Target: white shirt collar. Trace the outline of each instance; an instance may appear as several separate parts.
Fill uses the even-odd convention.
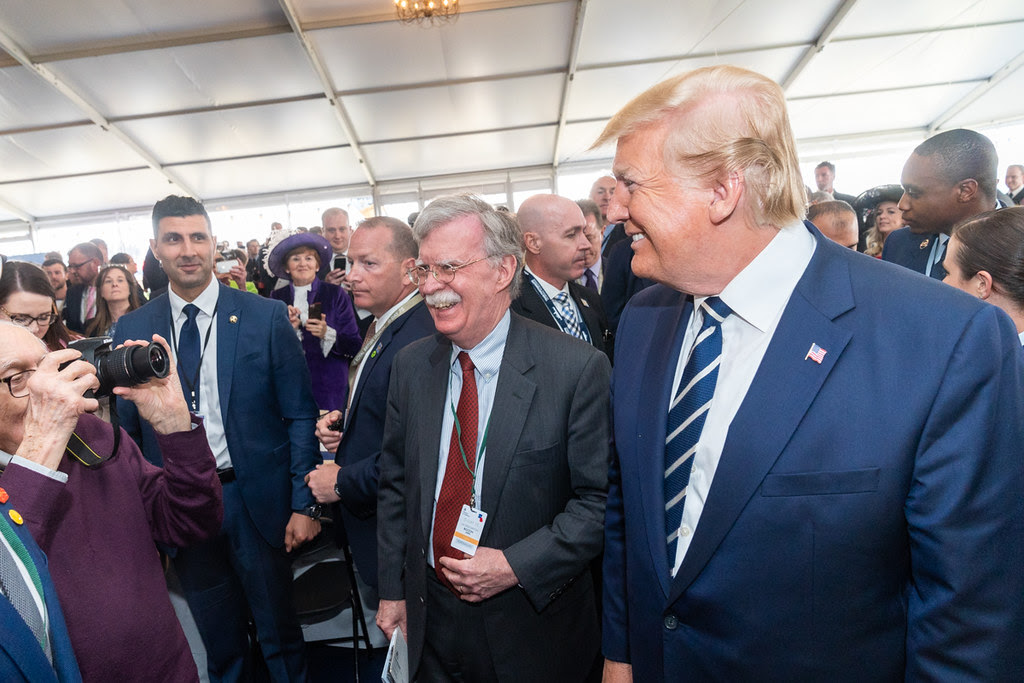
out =
[[[568,282],[565,283],[561,289],[556,288],[539,276],[533,272],[531,268],[527,265],[524,269],[537,281],[548,296],[548,298],[553,299],[558,293],[563,292],[569,294]]]
[[[219,295],[219,289],[220,283],[216,278],[211,276],[211,281],[205,289],[198,295],[194,301],[188,302],[174,292],[172,287],[168,287],[168,294],[172,317],[172,321],[178,319],[182,314],[184,307],[189,303],[194,303],[202,312],[211,318],[216,307]]]
[[[414,288],[411,292],[386,311],[377,321],[378,329],[390,319],[395,312],[418,293],[418,289]]]
[[[719,296],[728,306],[732,312],[762,332],[766,331],[780,315],[802,275],[817,246],[813,236],[800,221],[783,227],[756,257],[728,283]],[[695,298],[695,307],[699,305],[706,297]]]

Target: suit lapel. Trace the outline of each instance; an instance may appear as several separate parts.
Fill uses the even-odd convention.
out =
[[[229,414],[229,402],[234,374],[234,366],[240,325],[244,323],[241,307],[241,296],[236,296],[230,287],[220,286],[215,324],[217,325],[217,380],[221,414],[225,415]]]
[[[413,433],[420,436],[418,445],[420,473],[419,477],[421,489],[420,502],[421,506],[420,515],[423,537],[429,543],[433,512],[434,495],[437,482],[438,459],[440,440],[450,438],[450,434],[441,434],[444,411],[448,409],[445,400],[448,384],[448,374],[450,370],[451,342],[438,333],[434,337],[436,345],[429,356],[427,375],[419,388],[423,395],[418,399],[412,399],[416,407],[416,421],[417,429]]]
[[[834,319],[854,306],[847,259],[835,258],[835,246],[819,237],[816,252],[791,297],[749,389],[730,427],[719,463],[692,542],[672,585],[669,602],[675,601],[702,570],[785,447],[850,340],[852,332]],[[820,364],[806,357],[813,343],[827,351]],[[766,405],[774,407],[771,420],[763,418]]]
[[[524,375],[535,365],[529,350],[527,329],[512,316],[509,332],[500,368],[494,403],[491,410],[481,493],[483,510],[491,515],[499,508],[501,493],[537,387],[535,383]],[[487,537],[489,529],[485,529],[483,540]]]
[[[581,290],[584,286],[574,283],[570,283],[569,286],[570,293],[581,315],[582,321],[590,336],[592,345],[601,346],[594,340],[602,338],[603,334],[597,313],[590,305],[589,301],[581,295]]]
[[[692,299],[680,293],[677,305],[665,307],[659,314],[659,319],[650,326],[649,334],[656,334],[672,340],[669,345],[654,339],[647,347],[649,351],[642,375],[644,386],[659,387],[658,402],[652,410],[638,410],[636,434],[630,434],[637,457],[643,519],[649,520],[647,527],[649,549],[655,565],[665,567],[667,562],[664,501],[664,454],[668,412],[675,370],[686,327],[692,311]],[[670,592],[668,569],[657,573],[665,596]]]
[[[359,376],[359,383],[353,387],[353,394],[349,406],[349,414],[353,414],[356,410],[366,381],[390,344],[395,335],[400,329],[414,309],[409,310],[398,319],[387,326],[382,333],[373,349],[368,350],[363,360],[363,366]]]

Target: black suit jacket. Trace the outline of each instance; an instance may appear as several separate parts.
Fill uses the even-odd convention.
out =
[[[376,516],[380,450],[383,437],[387,396],[393,360],[397,352],[412,342],[435,333],[433,321],[424,303],[420,302],[386,327],[374,348],[368,351],[358,382],[354,388],[342,439],[337,450],[335,460],[340,467],[337,478],[337,490],[341,495],[340,514],[354,559],[364,580],[376,589],[377,583],[377,569]]]
[[[613,340],[613,333],[608,324],[599,294],[588,288],[571,280],[568,284],[570,294],[580,312],[589,333],[594,347],[608,355],[611,360],[614,345]],[[519,315],[557,330],[561,330],[547,306],[535,289],[525,278],[519,296],[511,303],[511,310]]]
[[[603,240],[601,252],[602,256],[602,262],[611,251],[614,246],[619,242],[627,239],[624,223],[617,223],[609,234],[607,238]],[[604,269],[608,266],[602,265]]]
[[[609,455],[609,363],[605,356],[580,340],[512,314],[496,387],[482,477],[480,506],[488,516],[479,545],[502,550],[520,584],[479,604],[486,631],[465,647],[488,648],[499,681],[582,681],[598,652],[599,640],[594,591],[589,565],[601,550]],[[411,679],[415,675],[425,639],[427,572],[432,570],[426,560],[431,531],[440,439],[450,437],[441,433],[452,346],[448,339],[438,334],[411,344],[397,355],[393,367],[381,458],[378,502],[379,586],[381,599],[406,601]]]
[[[84,334],[85,324],[85,320],[82,315],[81,307],[86,288],[84,284],[72,285],[68,287],[62,313],[63,320],[68,329],[79,334]]]

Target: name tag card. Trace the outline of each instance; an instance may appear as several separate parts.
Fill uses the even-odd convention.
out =
[[[479,543],[487,516],[485,512],[472,508],[468,505],[463,505],[461,513],[451,543],[452,548],[461,551],[470,556],[474,556]]]

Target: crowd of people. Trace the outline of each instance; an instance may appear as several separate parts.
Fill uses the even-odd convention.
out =
[[[996,148],[975,130],[949,130],[926,139],[908,157],[900,180],[852,196],[834,191],[835,165],[818,164],[814,192],[802,182],[782,89],[746,69],[716,65],[677,76],[636,97],[611,118],[596,144],[615,144],[613,175],[597,178],[587,199],[534,194],[512,212],[467,194],[438,197],[408,221],[377,215],[352,226],[347,211],[331,207],[311,231],[272,226],[271,237],[234,248],[219,243],[203,203],[173,194],[155,203],[143,286],[125,253],[108,259],[100,239],[45,258],[43,266],[9,261],[0,277],[0,585],[0,677],[4,680],[196,680],[199,674],[166,591],[164,558],[177,576],[203,642],[210,681],[308,680],[309,666],[294,603],[291,564],[294,553],[324,533],[349,545],[384,637],[402,629],[413,679],[422,681],[1017,680],[1024,678],[1024,495],[1024,220],[1022,168],[1010,165],[999,193]],[[113,425],[96,417],[97,368],[79,358],[74,339],[106,335],[150,358],[153,379],[117,383]]]

